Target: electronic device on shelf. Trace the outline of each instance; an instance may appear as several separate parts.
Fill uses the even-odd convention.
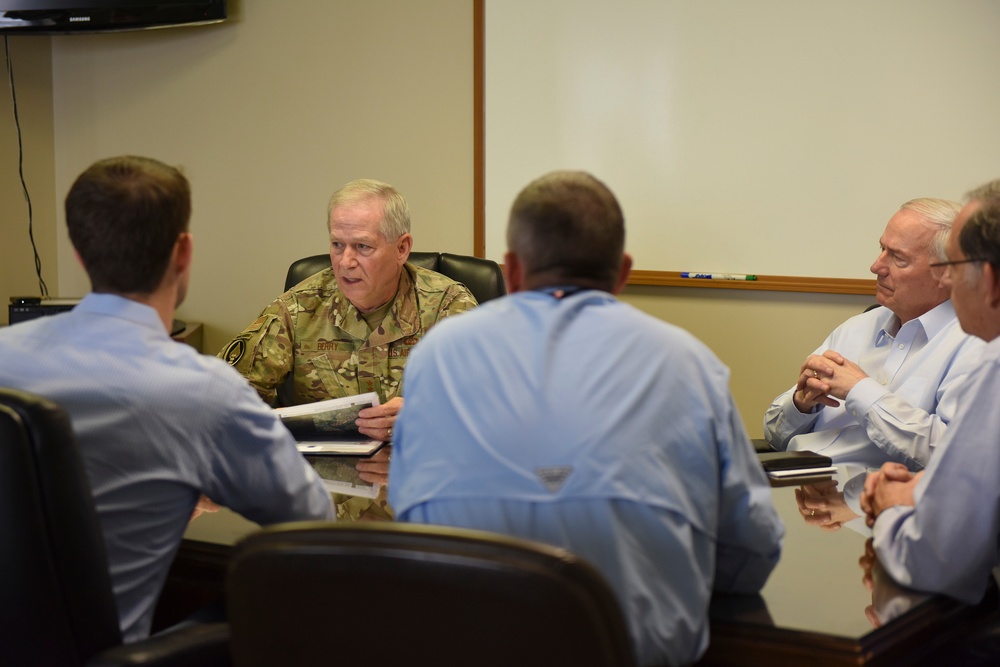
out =
[[[198,25],[221,22],[227,18],[226,0],[0,0],[0,34],[63,34],[125,31],[185,25]]]
[[[9,324],[13,325],[40,317],[52,315],[70,310],[80,302],[80,298],[57,298],[16,296],[18,297],[10,297],[9,312]],[[175,337],[187,328],[187,323],[183,320],[173,319],[170,334]]]

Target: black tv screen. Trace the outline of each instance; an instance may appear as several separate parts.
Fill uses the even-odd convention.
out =
[[[226,18],[226,0],[0,0],[0,34],[63,34],[93,32],[109,32],[219,22]]]

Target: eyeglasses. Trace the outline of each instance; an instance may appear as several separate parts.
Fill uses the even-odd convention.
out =
[[[932,278],[939,281],[943,278],[950,275],[950,267],[953,265],[977,262],[986,262],[990,260],[980,258],[968,258],[970,259],[956,260],[932,263],[928,264]]]

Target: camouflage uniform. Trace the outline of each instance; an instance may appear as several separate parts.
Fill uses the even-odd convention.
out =
[[[277,389],[289,373],[293,374],[294,396],[292,403],[298,404],[374,391],[384,403],[400,393],[404,366],[411,349],[437,320],[474,308],[478,302],[463,285],[433,271],[405,264],[395,301],[378,329],[371,331],[361,314],[340,291],[332,269],[325,270],[298,284],[266,307],[259,317],[225,347],[219,355],[237,369],[269,404],[275,404]],[[383,489],[376,500],[335,495],[338,518],[392,518]]]

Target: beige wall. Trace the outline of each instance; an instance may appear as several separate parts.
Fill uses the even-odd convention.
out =
[[[232,4],[232,20],[223,25],[125,34],[12,39],[22,71],[35,71],[33,100],[22,105],[30,104],[35,137],[26,146],[34,180],[39,181],[36,208],[48,246],[51,292],[60,296],[81,296],[88,287],[65,238],[60,201],[76,174],[97,158],[128,152],[149,155],[183,166],[193,183],[196,260],[190,296],[178,316],[206,323],[205,352],[215,352],[279,292],[288,263],[295,258],[325,250],[324,207],[331,190],[350,179],[366,175],[392,182],[407,195],[413,208],[416,249],[472,253],[473,182],[472,3],[467,0],[375,0],[368,2],[311,2],[309,22],[286,18],[287,3],[248,0]],[[686,328],[710,345],[731,368],[734,394],[752,437],[760,435],[760,414],[771,398],[791,384],[802,360],[837,322],[861,310],[870,298],[683,288],[630,287],[622,298],[656,316]],[[10,156],[11,122],[1,121],[0,280],[4,300],[14,292],[37,291],[24,243]]]
[[[54,296],[58,291],[58,267],[56,259],[56,234],[55,213],[57,202],[54,186],[54,163],[52,101],[52,74],[50,38],[42,36],[8,38],[20,125],[20,142],[23,147],[23,176],[31,201],[33,234],[42,269],[42,278]],[[37,296],[41,294],[29,232],[29,208],[23,193],[19,168],[19,144],[4,51],[0,49],[0,60],[3,64],[3,74],[0,86],[0,150],[0,325],[8,322],[8,305],[10,296]]]
[[[193,187],[195,262],[190,295],[178,317],[205,322],[205,351],[216,351],[281,291],[285,271],[292,259],[326,250],[325,209],[329,194],[348,180],[367,176],[391,182],[407,196],[413,209],[415,248],[472,252],[473,133],[472,4],[464,0],[309,2],[307,12],[283,2],[245,0],[234,7],[231,20],[221,25],[132,33],[53,37],[53,64],[57,191],[64,192],[78,173],[96,158],[124,153],[149,155],[184,167]],[[82,294],[88,286],[85,277],[74,265],[68,243],[60,236],[60,291],[66,296]]]
[[[762,416],[772,399],[792,385],[806,356],[822,343],[828,333],[842,321],[861,312],[874,301],[874,297],[732,290],[633,286],[627,288],[621,299],[655,316],[685,328],[709,346],[731,369],[731,388],[750,437],[762,437]]]

